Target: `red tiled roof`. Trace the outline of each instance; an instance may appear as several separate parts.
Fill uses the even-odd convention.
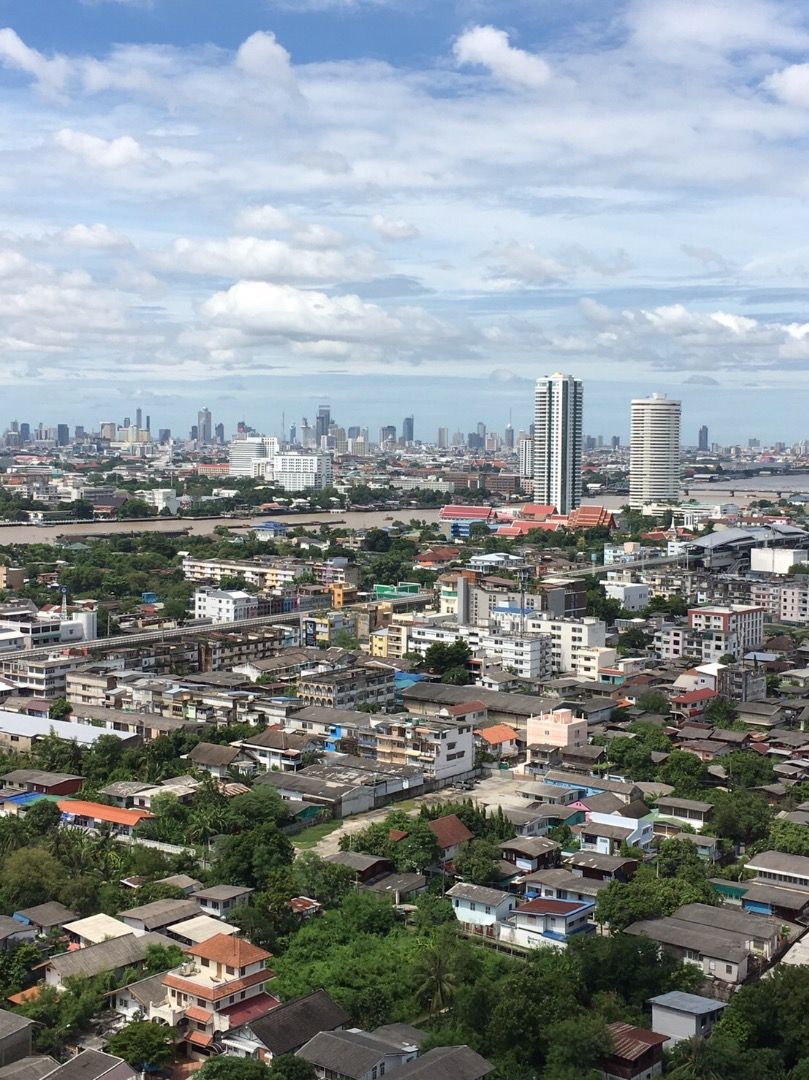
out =
[[[453,519],[464,520],[476,520],[487,521],[495,515],[492,507],[483,506],[445,505],[441,510],[440,515],[441,520],[449,520]]]
[[[257,1019],[265,1015],[280,1004],[280,1000],[272,995],[263,992],[255,996],[217,1011],[228,1017],[231,1027],[237,1027]]]
[[[141,821],[155,816],[146,810],[123,809],[89,801],[66,799],[58,801],[57,806],[62,813],[76,816],[85,817],[114,824],[135,826]]]
[[[498,745],[503,743],[517,740],[518,734],[513,728],[506,724],[497,724],[490,727],[475,730],[475,734],[491,745]]]
[[[565,901],[538,897],[518,907],[517,912],[523,912],[541,914],[569,914],[578,910],[582,907],[582,902]]]
[[[402,830],[394,829],[390,829],[388,835],[390,840],[394,842],[398,842],[406,838],[410,834],[407,832]]]
[[[213,1018],[213,1013],[198,1006],[190,1006],[184,1011],[187,1017],[195,1021],[203,1023],[207,1023]]]
[[[452,716],[462,716],[474,712],[481,712],[486,710],[486,704],[480,701],[474,700],[447,706],[446,705],[445,712]]]
[[[287,905],[291,910],[297,914],[302,914],[311,911],[316,911],[321,909],[322,905],[318,902],[310,898],[302,896],[298,896],[289,900]]]
[[[224,934],[217,934],[208,940],[186,950],[189,954],[238,969],[269,959],[272,954],[254,945],[242,938]]]
[[[543,518],[556,514],[556,507],[550,504],[545,504],[527,503],[521,508],[520,515],[522,519],[535,518]]]
[[[686,705],[699,703],[719,696],[715,690],[704,689],[687,692],[672,699],[672,703]]]
[[[207,1048],[213,1041],[213,1036],[204,1032],[195,1030],[188,1033],[185,1037],[186,1041],[196,1046]]]
[[[435,836],[441,849],[446,849],[473,839],[474,835],[456,815],[452,814],[428,822],[428,826]]]

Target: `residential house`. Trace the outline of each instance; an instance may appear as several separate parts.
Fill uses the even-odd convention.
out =
[[[435,1047],[399,1069],[396,1074],[398,1080],[482,1080],[494,1070],[495,1066],[466,1045]]]
[[[478,749],[492,755],[496,760],[510,759],[517,756],[519,749],[519,737],[517,731],[508,724],[494,724],[489,727],[476,728],[474,732],[476,745]]]
[[[67,980],[76,977],[89,977],[109,973],[118,976],[128,968],[139,968],[144,964],[149,948],[153,945],[169,946],[173,944],[170,939],[159,933],[150,933],[139,935],[129,932],[128,934],[69,952],[50,957],[44,964],[44,983],[58,990],[66,989]]]
[[[626,881],[630,880],[638,866],[638,860],[618,855],[611,855],[594,852],[585,852],[579,851],[566,856],[566,862],[574,874],[597,879]]]
[[[239,744],[241,750],[255,762],[257,768],[265,771],[276,770],[283,772],[291,772],[300,769],[304,763],[303,758],[304,753],[320,749],[318,742],[307,736],[287,733],[279,728],[269,727],[262,732],[248,737]]]
[[[426,779],[442,781],[472,773],[475,765],[475,740],[471,724],[459,719],[416,720],[405,715],[374,721],[373,728],[376,744],[376,760],[382,765],[412,766],[422,772]]]
[[[775,956],[793,928],[784,924],[783,920],[763,915],[757,915],[734,908],[721,906],[717,907],[699,903],[692,903],[680,907],[674,914],[675,918],[697,924],[711,930],[719,930],[738,935],[750,953],[765,960],[772,960]]]
[[[203,913],[213,917],[223,918],[227,917],[238,907],[248,903],[250,896],[254,890],[248,887],[223,884],[199,889],[191,893],[191,899],[196,902]]]
[[[636,1027],[620,1022],[615,1022],[608,1026],[613,1048],[610,1054],[600,1062],[604,1080],[649,1080],[663,1073],[663,1045],[667,1040],[665,1036],[650,1030]]]
[[[196,879],[185,874],[174,874],[158,880],[154,883],[160,885],[167,885],[173,888],[180,890],[188,896],[195,891],[203,889],[202,883]]]
[[[791,921],[804,921],[809,915],[809,892],[797,886],[785,887],[753,880],[731,881],[719,878],[711,878],[711,885],[726,904],[735,904],[751,914],[764,915],[771,915]]]
[[[27,927],[31,925],[38,935],[46,935],[53,930],[63,928],[66,924],[77,920],[78,916],[56,900],[14,912],[12,917]]]
[[[595,903],[599,893],[610,885],[610,880],[581,876],[561,867],[535,871],[522,878],[520,884],[523,896],[527,899],[542,897],[550,899],[568,900]]]
[[[395,867],[391,860],[361,852],[343,851],[326,857],[325,861],[346,867],[353,871],[357,883],[367,885],[382,877],[391,873]]]
[[[672,991],[649,999],[652,1009],[652,1029],[659,1034],[666,1036],[666,1044],[669,1049],[679,1042],[695,1038],[705,1038],[709,1036],[727,1006],[725,1003],[712,998],[680,991]]]
[[[307,995],[281,1003],[263,1016],[249,1023],[249,1032],[258,1045],[258,1057],[268,1063],[275,1057],[293,1054],[318,1033],[343,1029],[349,1024],[350,1016],[325,990],[319,989]]]
[[[653,837],[653,826],[651,821],[644,819],[639,820],[619,815],[595,812],[590,814],[588,821],[579,828],[581,851],[610,855],[619,855],[622,846],[635,847],[648,851]]]
[[[174,923],[197,916],[201,913],[201,909],[195,898],[186,899],[163,899],[119,912],[118,917],[125,925],[137,931],[157,931],[162,930]]]
[[[473,834],[456,815],[451,814],[426,822],[436,838],[439,850],[439,858],[442,864],[446,864],[456,857],[464,843],[474,839]]]
[[[187,949],[188,961],[163,975],[163,982],[166,992],[162,1001],[151,1006],[149,1018],[176,1027],[182,1022],[182,1046],[188,1057],[205,1060],[214,1050],[214,1035],[221,1036],[256,1020],[271,1010],[278,1000],[265,992],[264,983],[273,977],[266,964],[270,954],[241,938],[220,933],[201,944]]]
[[[122,1058],[106,1053],[90,1049],[86,1049],[46,1074],[47,1080],[135,1080],[138,1075]],[[23,1080],[33,1080],[37,1073],[29,1072]]]
[[[379,1036],[355,1029],[321,1032],[316,1034],[297,1051],[296,1056],[308,1061],[313,1067],[319,1080],[374,1080],[395,1072],[409,1061],[414,1061],[418,1055],[418,1047],[412,1045],[403,1047]]]
[[[151,1007],[162,1001],[165,996],[165,987],[163,983],[163,972],[138,980],[111,992],[107,995],[111,1006],[117,1014],[128,1022],[142,1016],[149,1016]]]
[[[504,922],[516,907],[518,898],[513,894],[490,888],[463,882],[458,882],[446,894],[452,904],[456,918],[467,932],[494,937],[498,936],[497,924]]]
[[[754,871],[757,875],[755,880],[759,882],[790,887],[795,886],[799,888],[809,890],[809,857],[792,855],[774,851],[764,851],[748,859],[746,869]]]
[[[26,942],[33,942],[36,936],[36,931],[33,926],[28,926],[9,916],[0,916],[0,951],[14,950],[20,945]]]
[[[565,901],[536,897],[517,906],[500,935],[501,940],[532,948],[541,946],[564,947],[574,935],[593,931],[594,926],[591,920],[594,910],[594,903],[587,901]]]
[[[660,797],[657,801],[657,813],[655,817],[655,825],[660,827],[656,831],[673,831],[674,827],[680,828],[683,823],[688,824],[698,832],[709,822],[713,808],[713,804],[707,801],[682,799],[667,795]]]
[[[57,805],[62,814],[62,824],[95,833],[99,828],[109,827],[114,835],[131,836],[139,823],[154,816],[146,810],[122,809],[88,801],[63,799],[58,801]]]
[[[500,846],[503,860],[514,864],[516,870],[530,873],[542,869],[558,866],[560,858],[560,844],[543,837],[518,837],[512,840],[503,842]]]
[[[27,1018],[4,1009],[0,1009],[0,1068],[32,1055],[32,1036],[35,1022]]]
[[[64,924],[63,928],[73,947],[85,948],[111,939],[124,937],[133,933],[133,928],[119,919],[101,912],[93,915]]]
[[[208,915],[200,914],[193,917],[182,920],[165,928],[166,934],[183,946],[188,947],[198,945],[219,934],[233,935],[239,932],[238,927]]]
[[[0,783],[5,788],[12,788],[27,792],[53,796],[62,796],[74,794],[81,788],[84,782],[84,777],[45,770],[20,768],[13,770],[0,776]]]
[[[648,937],[673,952],[679,959],[693,963],[700,968],[704,975],[731,984],[739,984],[745,981],[749,972],[750,952],[739,935],[674,917],[664,917],[632,923],[625,932],[632,935]]]
[[[342,671],[302,676],[298,681],[297,688],[298,696],[305,705],[315,705],[343,709],[354,709],[361,704],[378,704],[383,710],[394,702],[395,676],[392,668],[364,665]]]
[[[256,767],[255,759],[240,746],[224,745],[200,742],[185,756],[194,768],[204,770],[217,779],[229,779],[235,770],[244,773],[252,773]]]

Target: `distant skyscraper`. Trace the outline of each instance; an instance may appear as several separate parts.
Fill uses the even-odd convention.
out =
[[[190,432],[190,441],[198,441],[199,432],[198,425],[192,425]]]
[[[147,414],[146,417],[146,431],[149,432],[151,431],[151,419],[149,414]]]
[[[354,425],[347,428],[347,437],[350,439],[355,439],[359,437],[361,433],[361,429],[358,425]]]
[[[487,431],[487,427],[485,423],[481,421],[479,421],[476,426],[476,432],[484,441],[486,436]]]
[[[326,405],[320,405],[317,413],[315,429],[315,434],[316,446],[320,447],[322,437],[328,435],[331,422],[330,406]]]
[[[679,494],[680,466],[680,435],[681,403],[660,394],[653,394],[650,398],[636,399],[631,402],[630,496],[629,504],[632,509],[641,509],[647,502],[675,501]]]
[[[581,381],[569,375],[555,373],[551,376],[540,379],[536,383],[533,457],[534,501],[555,506],[559,514],[566,514],[580,505],[582,486],[582,438],[583,392]]]
[[[619,449],[621,444],[620,436],[616,435],[611,436],[611,449]]]
[[[709,447],[709,431],[707,425],[700,426],[698,437],[698,449],[701,451],[708,451]]]
[[[506,449],[513,450],[515,445],[515,433],[512,425],[510,421],[505,430],[504,437],[504,444]]]
[[[448,447],[449,437],[447,427],[439,427],[437,438],[437,446],[442,449]]]
[[[201,445],[209,445],[212,441],[212,418],[210,410],[205,407],[198,412],[197,433],[197,442]]]
[[[404,418],[402,426],[402,442],[406,445],[414,443],[414,418],[412,415]]]
[[[70,440],[69,431],[69,424],[57,424],[57,442],[59,446],[64,446],[68,444]]]
[[[466,443],[468,448],[474,450],[482,450],[484,447],[485,436],[476,431],[468,433]]]
[[[171,438],[171,429],[159,429],[158,436],[159,443],[163,445],[167,444]]]
[[[121,425],[125,428],[129,428],[131,425],[131,420],[129,416],[125,416],[123,420],[123,425]]]
[[[387,425],[380,428],[379,439],[380,446],[388,446],[396,443],[396,429],[395,425]]]
[[[136,416],[135,423],[138,428],[142,428],[142,410],[139,406],[136,410]]]
[[[220,422],[215,426],[214,433],[216,444],[223,445],[225,441],[225,433],[224,424]]]
[[[30,424],[26,422],[20,422],[19,429],[20,439],[21,443],[26,443],[30,441]]]

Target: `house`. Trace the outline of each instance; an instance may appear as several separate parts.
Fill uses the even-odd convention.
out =
[[[131,836],[139,823],[154,816],[146,810],[122,809],[90,801],[61,799],[56,803],[62,814],[62,824],[93,832],[108,826],[113,834],[118,835]]]
[[[163,972],[130,983],[126,986],[112,991],[107,995],[110,1002],[110,1006],[116,1013],[127,1021],[135,1019],[137,1015],[148,1016],[152,1005],[160,1002],[165,995],[165,988],[163,984]]]
[[[467,932],[496,937],[496,924],[504,921],[514,910],[517,904],[517,896],[500,890],[459,882],[452,887],[446,894],[453,906],[455,916]]]
[[[313,1067],[319,1080],[374,1080],[395,1072],[407,1062],[415,1060],[418,1054],[418,1047],[411,1045],[402,1047],[379,1036],[355,1029],[318,1032],[297,1051],[296,1056],[308,1061]]]
[[[781,944],[794,928],[784,924],[783,920],[763,915],[755,915],[735,908],[721,906],[717,907],[700,903],[691,903],[678,908],[674,913],[675,918],[691,922],[711,930],[719,930],[738,935],[750,953],[765,960],[772,960],[777,953]]]
[[[347,1026],[350,1020],[349,1014],[324,990],[320,989],[309,994],[280,1004],[263,1016],[249,1023],[249,1031],[259,1045],[259,1057],[268,1063],[273,1058],[294,1053],[320,1032],[338,1030]]]
[[[501,852],[503,860],[513,863],[516,869],[520,871],[531,872],[546,868],[558,866],[560,857],[560,844],[543,837],[520,837],[501,843]]]
[[[94,915],[65,924],[63,928],[72,944],[83,948],[116,938],[124,937],[133,933],[133,929],[121,920],[103,913]]]
[[[594,926],[591,920],[595,905],[589,901],[564,901],[542,897],[536,897],[517,907],[500,934],[501,940],[531,948],[543,946],[564,947],[575,934],[593,932]]]
[[[239,937],[220,934],[187,950],[188,961],[163,975],[165,995],[162,1001],[151,1006],[148,1018],[175,1027],[184,1020],[182,1046],[187,1056],[202,1061],[213,1052],[214,1034],[224,1035],[265,1015],[279,1002],[264,990],[264,983],[273,976],[265,964],[271,954]]]
[[[517,755],[519,737],[517,731],[508,724],[495,724],[486,728],[476,728],[474,732],[477,747],[493,756],[497,759],[512,758]]]
[[[612,1052],[600,1062],[605,1080],[649,1080],[662,1074],[663,1044],[667,1041],[666,1036],[647,1029],[639,1028],[620,1022],[616,1022],[607,1026],[613,1045]]]
[[[179,890],[188,895],[203,888],[202,883],[188,875],[180,873],[169,876],[158,880],[154,884],[159,884],[166,885]]]
[[[122,1059],[113,1055],[90,1049],[86,1049],[46,1074],[47,1080],[134,1080],[139,1075]],[[23,1080],[30,1080],[28,1075]]]
[[[0,916],[0,951],[6,951],[15,949],[24,942],[32,942],[36,936],[36,930],[31,926],[27,926],[12,917]]]
[[[207,915],[199,914],[192,917],[173,924],[165,928],[167,935],[174,939],[183,946],[191,946],[200,944],[219,934],[233,935],[239,932],[238,927]]]
[[[611,880],[627,881],[633,876],[638,864],[638,860],[617,855],[608,855],[595,852],[584,852],[578,851],[566,857],[566,862],[573,872],[591,878]]]
[[[73,951],[50,957],[44,964],[44,983],[58,990],[66,989],[68,979],[76,977],[89,977],[109,973],[119,975],[128,968],[137,968],[143,965],[150,947],[154,945],[168,946],[173,944],[170,939],[159,933],[149,933],[138,936],[130,931],[127,935],[108,940]]]
[[[792,855],[774,851],[766,851],[754,856],[747,861],[746,868],[755,872],[757,876],[755,880],[763,883],[798,887],[809,891],[809,857]]]
[[[249,736],[239,744],[244,754],[253,760],[257,768],[265,771],[276,770],[283,772],[292,772],[302,767],[304,753],[320,749],[318,742],[307,736],[289,733],[275,727],[270,727],[258,734]]]
[[[73,794],[81,788],[84,782],[84,777],[68,774],[36,769],[23,769],[13,770],[0,776],[0,783],[3,787],[14,788],[24,791],[52,796]]]
[[[66,924],[77,920],[78,916],[56,900],[13,912],[13,918],[17,920],[24,925],[33,927],[37,934],[44,935],[57,928],[63,928]]]
[[[713,877],[710,883],[725,903],[736,904],[752,914],[772,915],[792,921],[803,920],[809,915],[809,892],[795,887],[785,887],[748,880],[732,881]]]
[[[35,1025],[34,1021],[4,1009],[0,1009],[0,1068],[32,1055],[32,1030]]]
[[[448,862],[455,858],[463,844],[474,839],[474,835],[455,814],[451,814],[427,822],[428,826],[435,836],[439,849],[439,858],[442,863]]]
[[[586,852],[592,851],[601,854],[618,855],[622,846],[637,847],[645,850],[650,847],[653,836],[653,827],[650,821],[632,819],[614,814],[604,814],[596,812],[591,814],[587,823],[581,826],[580,835],[581,851]]]
[[[138,931],[151,931],[162,930],[171,924],[200,915],[201,909],[195,899],[187,899],[168,899],[158,900],[144,905],[119,912],[118,917],[126,926]]]
[[[661,831],[665,831],[669,823],[679,825],[685,822],[697,831],[701,830],[709,820],[713,809],[713,804],[706,801],[681,799],[666,795],[659,798],[657,802],[657,812],[655,823],[663,827]]]
[[[326,857],[324,861],[347,867],[354,872],[356,880],[359,884],[368,884],[394,871],[394,863],[388,859],[359,852],[343,851]]]
[[[692,844],[699,856],[709,862],[716,862],[722,853],[722,842],[718,837],[697,833],[678,832],[668,838]]]
[[[364,887],[380,896],[388,897],[394,905],[398,906],[405,903],[413,903],[412,899],[427,888],[427,879],[425,875],[420,873],[388,873],[370,882]]]
[[[231,914],[234,909],[249,902],[249,898],[254,890],[245,886],[217,885],[206,888],[201,888],[191,894],[191,899],[196,902],[203,913],[215,917],[223,918]]]
[[[218,779],[226,779],[230,777],[234,770],[247,773],[253,772],[256,767],[255,759],[247,752],[242,747],[201,742],[196,745],[186,756],[193,767],[203,770]]]
[[[679,959],[693,963],[707,976],[732,984],[742,984],[748,975],[750,955],[749,951],[738,935],[673,917],[637,921],[628,927],[625,932],[632,935],[648,937],[673,952]]]
[[[698,1037],[703,1038],[709,1036],[726,1007],[726,1003],[705,996],[677,991],[672,991],[649,999],[652,1009],[652,1030],[667,1037],[667,1045],[669,1049],[681,1041]]]
[[[399,1069],[396,1074],[398,1080],[482,1080],[494,1070],[495,1066],[466,1045],[435,1047]]]
[[[523,896],[527,899],[542,897],[553,899],[581,901],[595,903],[599,893],[610,885],[609,880],[580,876],[560,867],[537,871],[522,878],[521,885]]]

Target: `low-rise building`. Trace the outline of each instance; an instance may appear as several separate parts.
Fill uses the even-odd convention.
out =
[[[652,1009],[652,1028],[657,1033],[666,1036],[666,1045],[670,1048],[682,1041],[697,1038],[705,1038],[709,1036],[727,1006],[725,1003],[712,998],[680,991],[672,991],[649,999]]]
[[[195,590],[193,597],[193,618],[215,623],[230,623],[259,616],[259,602],[256,596],[242,590],[225,590],[208,587],[201,587]]]
[[[467,932],[497,937],[497,924],[503,922],[516,908],[518,898],[514,894],[491,888],[459,882],[446,893],[452,904],[456,918]]]

